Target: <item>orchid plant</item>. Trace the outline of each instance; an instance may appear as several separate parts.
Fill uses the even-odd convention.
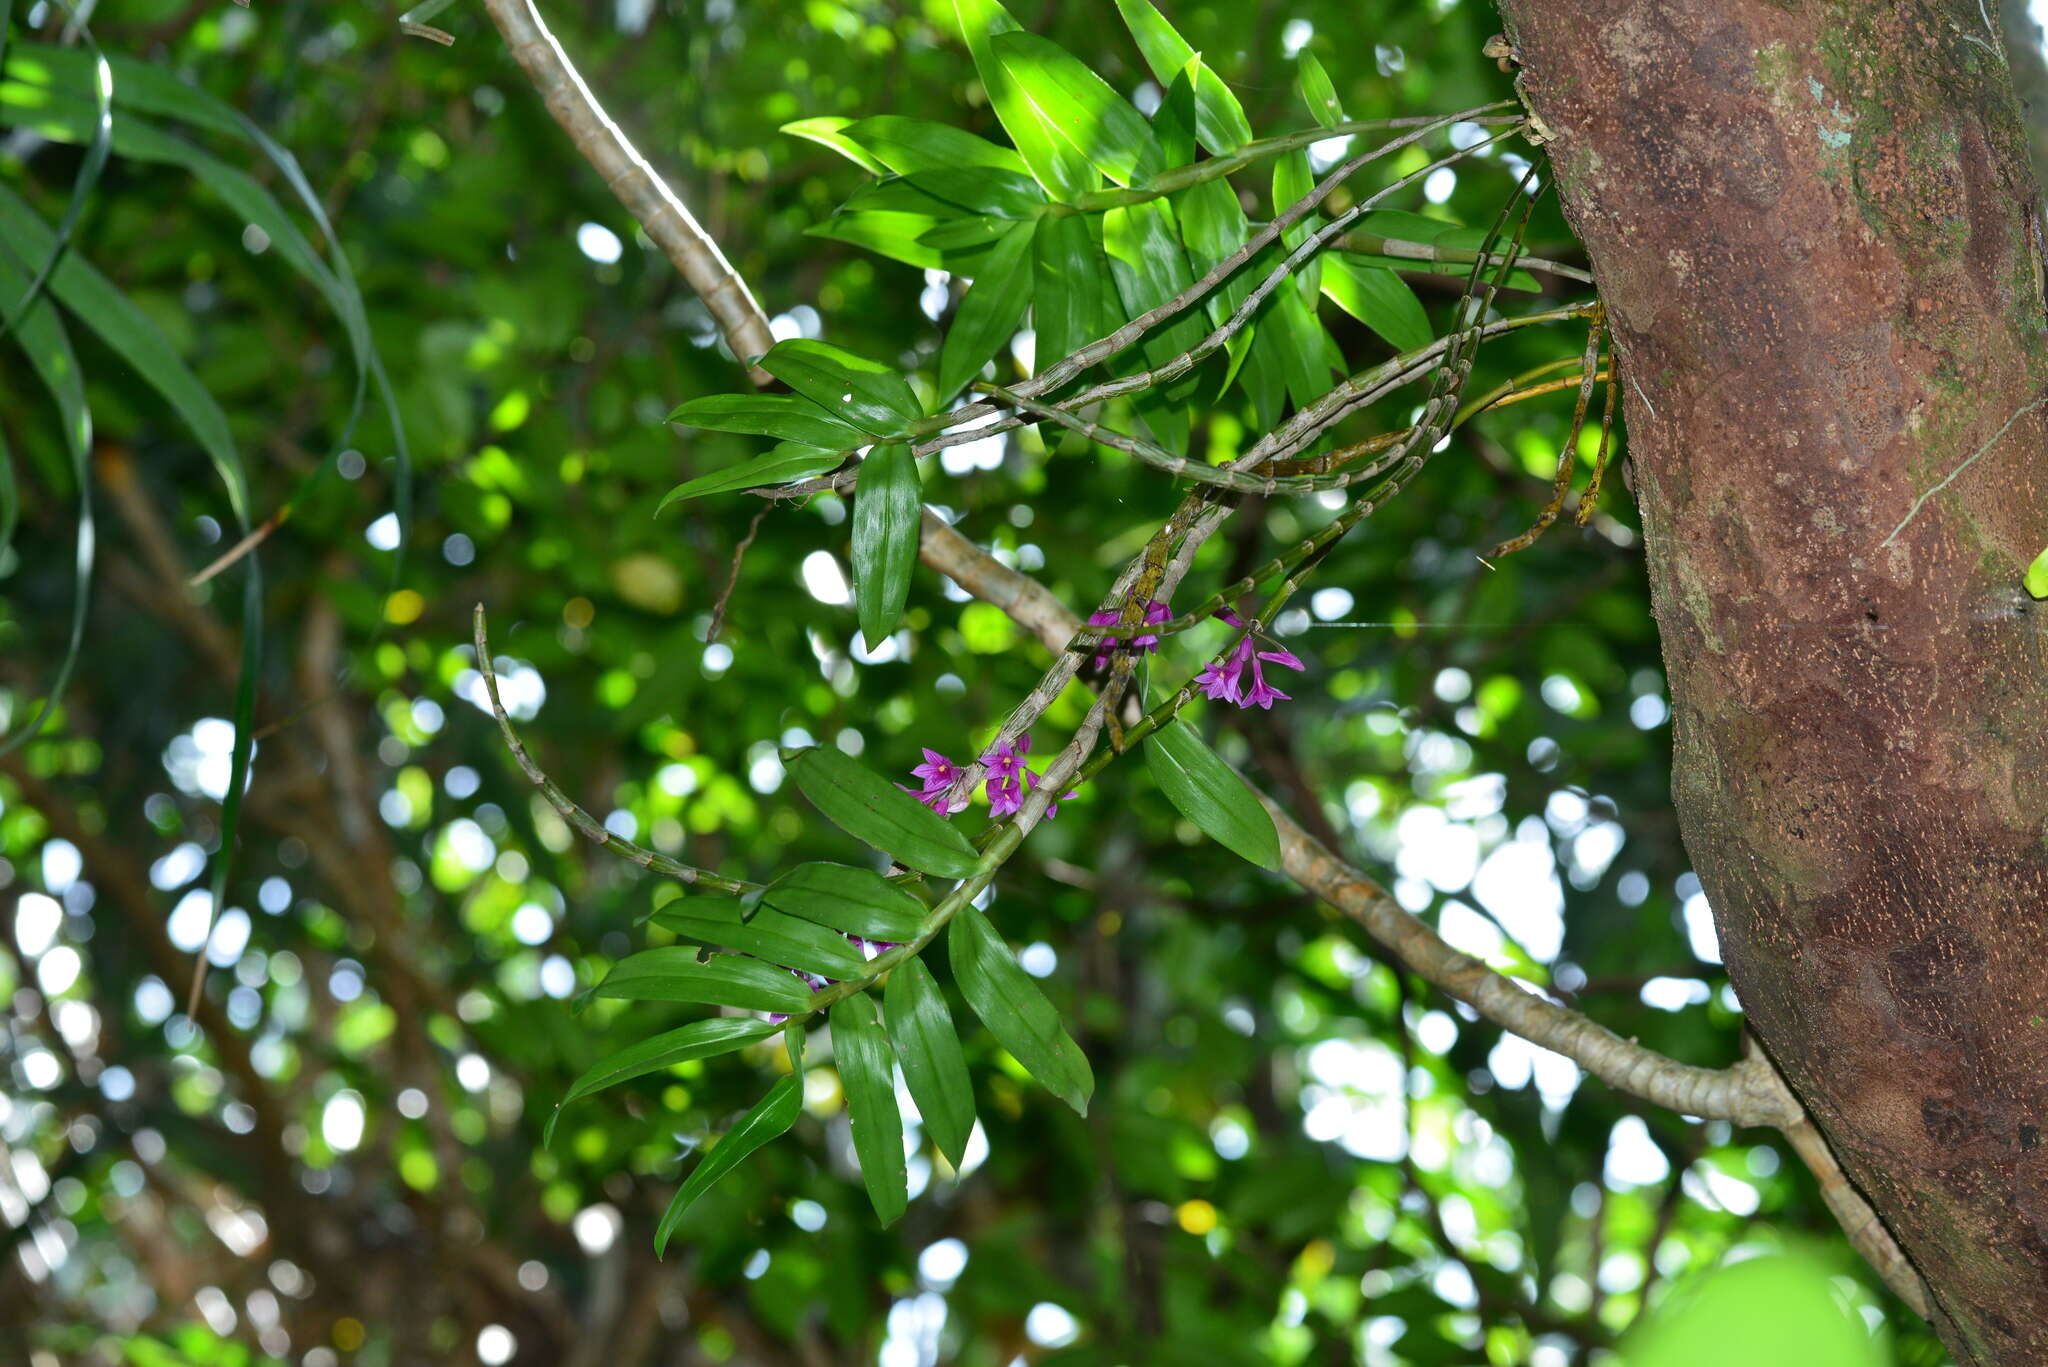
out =
[[[1020,28],[996,0],[955,0],[960,34],[1011,146],[941,125],[894,117],[804,119],[785,130],[836,150],[874,178],[814,232],[971,281],[953,312],[932,380],[809,338],[786,340],[747,360],[791,392],[694,398],[670,415],[678,425],[771,438],[765,454],[679,485],[662,503],[753,490],[772,500],[849,496],[858,624],[871,648],[901,628],[926,509],[920,459],[1032,425],[1135,459],[1188,491],[1024,696],[964,764],[928,745],[903,786],[831,746],[785,754],[788,773],[824,817],[877,852],[869,866],[806,862],[761,885],[690,865],[625,841],[579,809],[533,765],[499,708],[506,741],[539,788],[583,834],[699,894],[656,913],[655,925],[716,952],[669,944],[623,958],[592,995],[703,1004],[731,1011],[628,1046],[588,1071],[562,1103],[647,1072],[736,1050],[781,1029],[799,1065],[811,1023],[827,1017],[864,1180],[884,1222],[907,1205],[903,1134],[892,1077],[898,1065],[938,1150],[957,1167],[974,1121],[973,1094],[950,1001],[920,956],[943,935],[959,995],[1027,1072],[1083,1113],[1094,1085],[1087,1058],[985,912],[992,883],[1032,829],[1132,748],[1143,748],[1151,780],[1196,828],[1259,866],[1279,864],[1277,829],[1258,797],[1182,715],[1197,699],[1263,711],[1289,699],[1273,671],[1309,668],[1272,634],[1282,611],[1336,540],[1405,488],[1473,413],[1536,392],[1511,384],[1468,401],[1474,353],[1488,339],[1522,327],[1586,321],[1593,337],[1579,383],[1581,421],[1598,373],[1598,303],[1504,317],[1496,297],[1535,285],[1520,248],[1535,193],[1535,167],[1506,151],[1525,118],[1501,103],[1415,120],[1348,121],[1313,56],[1302,54],[1298,86],[1315,126],[1257,139],[1238,99],[1147,0],[1117,1],[1160,97],[1142,114],[1075,57]],[[1200,549],[1248,496],[1320,495],[1315,531],[1177,615],[1169,602],[1198,571]],[[791,1124],[800,1106],[799,1066],[732,1127],[684,1181],[655,1236],[665,1246],[699,1194]],[[1388,206],[1435,170],[1467,160],[1504,169],[1504,205],[1490,228],[1463,229]],[[1249,411],[1259,438],[1220,464],[1189,453],[1197,413],[1232,402]],[[1391,345],[1391,358],[1340,379],[1341,354],[1316,311],[1326,299]],[[1081,724],[1040,769],[1031,765],[1034,727],[1077,676],[1097,692]],[[1440,336],[1398,269],[1462,276],[1465,285]],[[1359,439],[1340,435],[1345,421],[1416,385],[1424,390],[1406,425]],[[1028,322],[1038,364],[1021,380],[998,377],[999,362]],[[1232,633],[1196,665],[1168,646],[1216,621]],[[1271,215],[1255,222],[1231,177],[1265,174]],[[991,821],[975,835],[956,828],[978,783]],[[1367,192],[1354,184],[1398,153],[1406,170]],[[494,704],[497,690],[479,610],[476,652]],[[1311,147],[1336,163],[1318,180]]]

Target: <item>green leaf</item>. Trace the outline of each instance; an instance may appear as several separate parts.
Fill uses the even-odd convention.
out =
[[[170,404],[212,460],[239,526],[248,529],[249,503],[246,473],[222,410],[153,320],[76,252],[66,252],[50,278],[49,291]],[[0,185],[0,239],[22,259],[38,259],[54,246],[54,235],[23,199]]]
[[[869,443],[869,437],[807,397],[793,395],[727,394],[708,396],[683,403],[671,413],[666,421],[707,430],[771,437],[816,448],[850,450]]]
[[[617,963],[594,991],[597,997],[642,1001],[659,1001],[730,1006],[746,1009],[790,1013],[809,1010],[812,994],[808,985],[788,971],[759,960],[731,954],[718,954],[701,961],[694,947],[670,946],[638,952]]]
[[[874,1004],[864,993],[856,993],[831,1007],[830,1018],[834,1055],[845,1091],[854,1146],[865,1185],[881,1223],[886,1226],[901,1216],[907,1204],[907,1182],[902,1123],[893,1083],[894,1058]]]
[[[1172,804],[1200,830],[1256,865],[1273,870],[1279,863],[1278,836],[1273,822],[1248,785],[1182,720],[1176,717],[1144,740],[1148,768]]]
[[[835,418],[876,436],[898,436],[924,414],[910,386],[894,370],[841,348],[813,339],[798,338],[781,341],[759,359],[758,365]]]
[[[1170,169],[1192,164],[1196,156],[1196,112],[1191,72],[1184,70],[1175,76],[1151,119],[1154,136],[1160,147],[1162,156]]]
[[[1283,288],[1274,292],[1260,314],[1261,327],[1252,347],[1251,360],[1264,364],[1268,376],[1277,380],[1299,408],[1308,405],[1329,391],[1335,369],[1342,363],[1332,338],[1298,291]],[[1276,409],[1262,413],[1262,422],[1278,421]]]
[[[84,14],[77,14],[77,28],[93,58],[92,105],[88,136],[80,139],[88,148],[76,171],[66,205],[50,246],[26,287],[0,309],[0,336],[12,329],[22,315],[36,300],[72,239],[73,233],[105,168],[113,143],[113,71],[88,27],[83,26]],[[4,52],[5,38],[0,34],[0,52]],[[6,16],[0,13],[0,27],[6,23]]]
[[[1221,179],[1201,183],[1172,197],[1193,271],[1200,276],[1244,244],[1250,236],[1249,224],[1235,191]],[[1256,283],[1252,270],[1240,270],[1207,296],[1205,304],[1211,325],[1221,325],[1248,296]],[[1243,330],[1232,339],[1247,338]]]
[[[852,836],[886,853],[909,868],[944,877],[967,878],[977,869],[979,858],[965,836],[912,797],[834,747],[805,748],[787,765],[800,790],[828,819]]]
[[[1034,34],[1015,32],[996,35],[991,49],[1025,99],[1029,101],[1046,128],[1118,185],[1128,186],[1150,179],[1166,168],[1146,120],[1083,63],[1054,42]]]
[[[1313,53],[1304,48],[1298,57],[1297,89],[1312,115],[1320,125],[1326,128],[1334,128],[1346,120],[1330,77]]]
[[[982,216],[974,216],[936,224],[921,236],[920,243],[938,250],[957,272],[971,277],[980,269],[990,250],[1016,226],[1011,220]],[[965,257],[972,252],[979,258],[970,266]]]
[[[1112,208],[1102,216],[1103,245],[1126,317],[1134,317],[1179,295],[1195,280],[1181,242],[1181,232],[1170,201],[1155,200],[1131,206]],[[1206,331],[1199,311],[1188,307],[1146,337],[1139,347],[1148,363],[1157,366],[1199,343]],[[1168,393],[1180,398],[1191,392],[1195,382],[1192,378],[1169,387]]]
[[[581,1074],[566,1092],[545,1124],[543,1146],[550,1146],[555,1128],[564,1109],[575,1101],[622,1082],[684,1062],[718,1056],[735,1051],[782,1028],[779,1024],[756,1018],[718,1017],[699,1021],[653,1036],[610,1054]]]
[[[947,934],[951,963],[963,996],[999,1042],[1038,1081],[1083,1116],[1095,1083],[1086,1057],[1065,1030],[1057,1012],[1017,962],[1011,951],[980,911],[970,906],[959,909]]]
[[[2048,548],[2044,548],[2031,564],[2026,572],[2023,583],[2027,592],[2035,599],[2048,599]]]
[[[1252,140],[1252,132],[1240,102],[1222,78],[1202,64],[1193,49],[1148,0],[1117,0],[1118,9],[1135,39],[1146,64],[1161,87],[1169,87],[1182,72],[1192,72],[1197,135],[1212,154],[1225,154]]]
[[[674,503],[704,496],[802,480],[831,470],[844,461],[846,454],[797,443],[781,443],[764,455],[690,480],[670,490],[656,508],[657,514]]]
[[[809,140],[839,153],[876,176],[887,174],[890,168],[846,131],[854,121],[843,117],[821,116],[796,121],[780,126],[780,132]]]
[[[1033,274],[1029,252],[1034,236],[1034,224],[1017,224],[1004,235],[958,305],[942,350],[939,374],[940,404],[950,402],[1010,340],[1018,329],[1033,296]]]
[[[1133,317],[1176,296],[1193,282],[1171,203],[1164,199],[1110,209],[1102,217],[1104,248],[1121,301],[1123,317]],[[1141,393],[1132,405],[1155,441],[1169,451],[1180,452],[1186,447],[1190,421],[1186,409],[1205,381],[1201,373],[1195,370],[1161,388]],[[1198,344],[1206,331],[1201,311],[1189,307],[1147,335],[1137,348],[1144,362],[1156,367]],[[1137,358],[1132,357],[1127,363],[1135,369]]]
[[[950,1010],[931,973],[919,959],[910,959],[893,970],[884,991],[888,1030],[909,1091],[935,1144],[956,1170],[961,1166],[976,1115],[972,1087]]]
[[[927,269],[946,269],[945,257],[939,249],[921,242],[922,235],[937,225],[940,220],[930,215],[880,210],[850,210],[841,209],[825,222],[806,229],[806,234],[858,246],[911,266]]]
[[[1297,149],[1280,155],[1275,159],[1272,175],[1272,199],[1276,216],[1309,195],[1315,187],[1316,181],[1305,151]],[[1298,247],[1310,237],[1322,220],[1316,213],[1308,213],[1282,234],[1281,243],[1290,250]]]
[[[903,175],[962,167],[983,167],[1029,175],[1025,162],[1017,152],[944,123],[893,115],[868,116],[845,128],[844,135],[866,149],[890,171]]]
[[[874,872],[850,866],[823,862],[800,864],[766,887],[760,899],[768,905],[839,932],[877,941],[900,943],[920,935],[928,909],[915,896]]]
[[[1042,371],[1113,330],[1121,320],[1112,315],[1110,270],[1084,215],[1049,216],[1039,221],[1034,240],[1034,272],[1035,370]]]
[[[1352,230],[1379,236],[1392,237],[1419,243],[1433,243],[1442,235],[1456,230],[1460,226],[1445,220],[1399,210],[1374,210],[1363,215],[1352,223]]]
[[[781,1079],[704,1156],[676,1194],[658,1224],[655,1239],[657,1258],[664,1255],[666,1246],[685,1213],[698,1198],[763,1145],[786,1132],[795,1121],[802,1103],[802,1074],[793,1073]]]
[[[49,292],[167,401],[207,453],[224,487],[237,527],[245,536],[251,528],[247,473],[219,403],[200,382],[155,322],[74,250],[60,255],[46,285]],[[253,550],[243,561],[242,638],[232,717],[234,729],[226,794],[220,805],[220,836],[209,884],[213,907],[225,905],[227,881],[238,840],[241,808],[252,758],[257,674],[261,668],[264,618],[259,558]],[[28,204],[10,189],[0,186],[0,241],[21,261],[51,258],[56,236]]]
[[[675,901],[653,915],[653,923],[696,940],[836,981],[864,975],[866,958],[842,935],[811,920],[764,908],[750,911],[731,899],[705,897]]]
[[[1099,187],[1100,178],[1084,157],[1047,127],[1030,101],[1024,96],[995,54],[992,43],[995,36],[1018,31],[1018,25],[997,0],[954,0],[956,19],[991,104],[1026,166],[1054,200],[1068,201]]]
[[[989,167],[963,166],[916,172],[904,178],[910,186],[936,200],[977,214],[1012,220],[1034,219],[1049,203],[1035,181],[1021,173]]]
[[[1342,309],[1402,352],[1428,345],[1433,336],[1425,310],[1411,288],[1391,270],[1360,264],[1357,258],[1333,252],[1323,257],[1322,292]]]
[[[0,755],[11,754],[41,732],[43,724],[64,695],[84,645],[97,543],[91,464],[92,423],[79,364],[55,307],[46,296],[29,297],[32,275],[4,245],[0,245],[0,299],[30,299],[17,321],[14,336],[56,406],[79,500],[74,543],[74,585],[70,627],[65,653],[35,713],[11,729],[13,734],[0,744]],[[11,541],[17,514],[11,465],[4,444],[0,442],[0,558],[4,558]]]
[[[909,447],[899,441],[874,448],[861,464],[852,515],[852,554],[853,584],[862,636],[871,652],[895,630],[902,617],[918,545],[922,505],[919,475]]]

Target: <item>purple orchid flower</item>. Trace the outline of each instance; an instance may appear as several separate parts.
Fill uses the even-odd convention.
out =
[[[1026,777],[1029,773],[1023,758],[1030,749],[1030,738],[1028,734],[997,746],[980,757],[988,775],[985,788],[993,817],[1002,817],[1019,810],[1026,790]],[[1035,777],[1028,781],[1035,783]]]
[[[1146,599],[1142,622],[1154,625],[1169,621],[1171,614],[1166,602]],[[1122,614],[1115,610],[1102,610],[1091,614],[1088,621],[1091,626],[1117,626]],[[1131,647],[1146,653],[1156,651],[1159,637],[1155,634],[1135,636],[1130,642]],[[1105,642],[1093,660],[1094,668],[1106,668],[1111,658],[1110,649],[1117,643],[1113,637]]]
[[[1274,701],[1291,700],[1291,695],[1282,692],[1267,681],[1263,668],[1268,663],[1299,671],[1306,669],[1303,662],[1291,652],[1277,645],[1261,650],[1254,634],[1248,634],[1235,645],[1227,656],[1209,662],[1194,681],[1207,698],[1231,702],[1241,708],[1256,706],[1269,711]],[[1232,626],[1244,626],[1245,622],[1227,608],[1214,615]],[[1248,667],[1251,680],[1248,688],[1244,681]]]
[[[914,796],[917,800],[942,816],[946,816],[963,809],[967,803],[964,797],[954,800],[949,810],[946,806],[946,796],[958,778],[961,770],[941,753],[926,747],[921,749],[926,761],[913,768],[911,774],[921,780],[922,788],[915,790],[899,784],[899,789]]]

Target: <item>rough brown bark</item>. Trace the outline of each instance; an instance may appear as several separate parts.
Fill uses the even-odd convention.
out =
[[[1624,369],[1632,457],[1674,706],[1674,796],[1688,847],[1714,908],[1729,969],[1756,1030],[1933,1291],[1936,1324],[1960,1363],[2039,1367],[2048,1352],[2048,843],[2048,612],[2020,591],[2025,563],[2048,541],[2048,408],[2038,200],[1994,11],[1971,0],[1720,0],[1503,0],[1529,100],[1548,126],[1563,200],[1591,255]]]

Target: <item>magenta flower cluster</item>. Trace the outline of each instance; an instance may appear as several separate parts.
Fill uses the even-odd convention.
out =
[[[993,816],[1000,818],[1021,810],[1025,796],[1034,789],[1039,777],[1026,766],[1024,758],[1030,750],[1029,734],[1001,744],[979,757],[988,774],[984,788]],[[922,782],[921,792],[898,785],[943,817],[955,814],[966,806],[964,797],[955,799],[949,809],[945,806],[948,793],[960,776],[961,769],[940,752],[923,748],[924,763],[914,767],[911,774]],[[1055,818],[1059,802],[1077,795],[1072,791],[1048,804],[1046,818]]]
[[[1167,622],[1171,615],[1166,602],[1147,599],[1142,621],[1150,626]],[[1091,614],[1087,622],[1092,626],[1116,626],[1122,615],[1114,610],[1102,610]],[[1155,633],[1132,637],[1130,644],[1141,652],[1150,653],[1157,649],[1158,638]],[[1110,648],[1118,643],[1112,638],[1103,643],[1101,650],[1092,660],[1096,669],[1106,668],[1110,661]]]
[[[1290,700],[1290,696],[1269,684],[1264,675],[1264,665],[1271,663],[1301,672],[1305,667],[1297,657],[1277,644],[1262,650],[1254,634],[1248,632],[1227,655],[1207,664],[1195,680],[1206,698],[1231,702],[1243,709],[1254,706],[1269,710],[1275,700]],[[1234,626],[1244,626],[1244,621],[1226,608],[1216,613],[1217,617]]]

